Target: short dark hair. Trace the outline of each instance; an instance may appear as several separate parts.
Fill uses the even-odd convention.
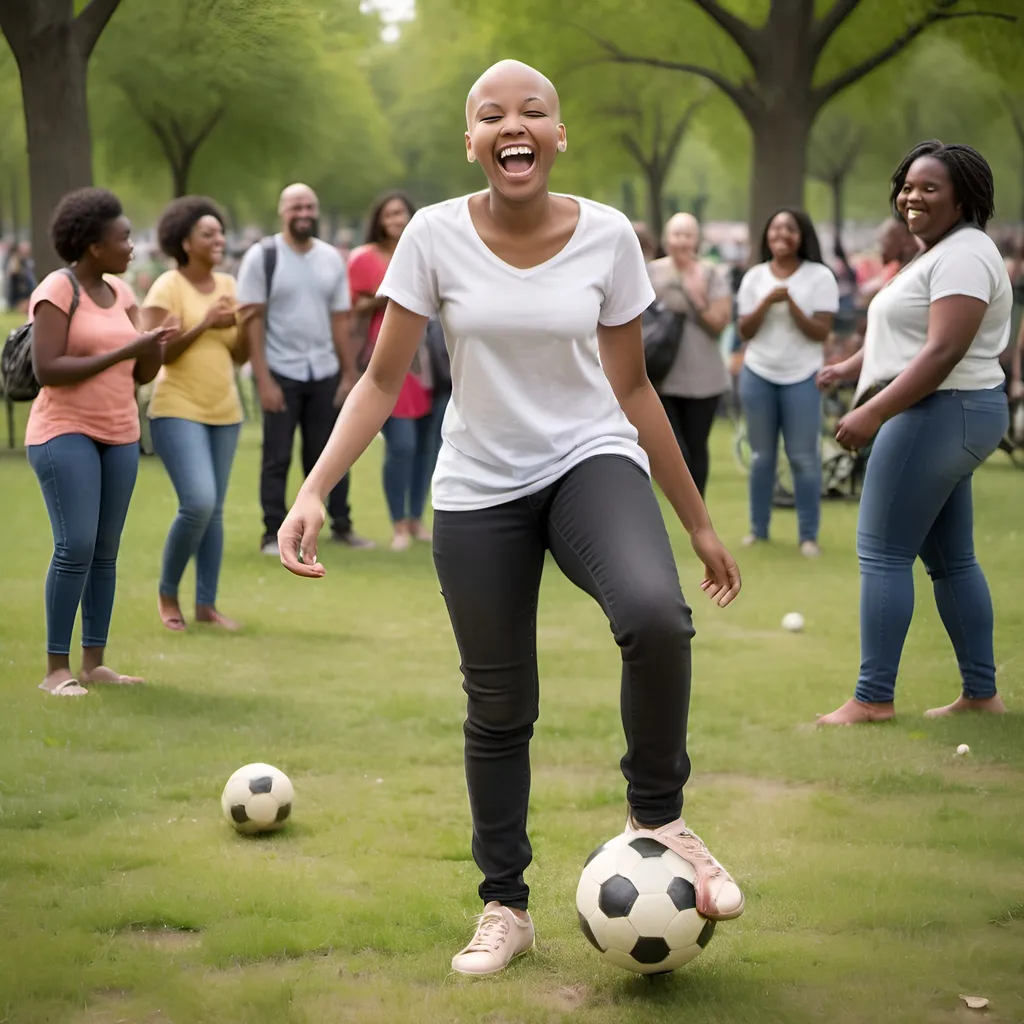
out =
[[[405,206],[410,218],[417,211],[410,197],[403,190],[391,190],[380,195],[374,202],[368,216],[365,244],[378,244],[386,238],[381,220],[381,216],[385,206],[393,200],[400,200]]]
[[[778,209],[769,216],[765,223],[761,241],[761,256],[762,262],[769,262],[772,256],[768,243],[768,235],[770,226],[776,217],[782,214],[788,214],[796,222],[801,238],[797,253],[800,260],[823,263],[820,244],[816,231],[809,215],[803,210],[787,207],[783,207]]]
[[[53,247],[65,263],[74,264],[84,255],[90,246],[101,241],[108,225],[123,215],[123,207],[117,196],[104,188],[88,187],[67,193],[59,202],[52,216],[49,232]]]
[[[188,265],[189,257],[182,245],[200,219],[206,216],[212,216],[220,223],[221,227],[225,227],[224,217],[217,205],[210,198],[190,195],[175,199],[164,210],[158,223],[157,230],[159,245],[164,254],[173,259],[182,267]]]
[[[962,209],[964,221],[984,230],[995,211],[994,194],[994,178],[990,165],[980,153],[970,146],[959,144],[945,144],[938,140],[929,140],[918,144],[909,152],[893,174],[890,200],[895,216],[902,222],[904,218],[897,208],[896,201],[904,186],[909,169],[915,161],[923,157],[933,157],[944,165],[948,173],[956,198]]]

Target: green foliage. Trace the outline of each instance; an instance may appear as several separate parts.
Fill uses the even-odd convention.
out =
[[[324,205],[352,212],[365,203],[381,173],[392,169],[374,97],[359,64],[359,49],[366,41],[355,1],[330,5],[324,0],[166,0],[155,7],[144,0],[124,0],[94,56],[94,122],[105,147],[105,159],[127,177],[149,175],[158,165],[188,176],[187,189],[215,194],[234,209],[266,211],[282,185],[299,177],[322,189]]]
[[[977,992],[991,999],[990,1019],[1006,1024],[1024,1018],[1020,985],[1023,750],[1020,714],[930,722],[920,712],[958,692],[957,669],[922,570],[917,573],[918,607],[901,668],[897,720],[890,725],[823,732],[805,726],[850,694],[858,667],[855,506],[829,503],[823,517],[824,557],[812,563],[798,557],[793,513],[779,513],[775,542],[743,552],[744,594],[727,611],[716,610],[698,593],[699,569],[678,523],[669,528],[696,623],[687,818],[741,882],[748,900],[744,917],[721,925],[703,957],[672,976],[648,981],[606,966],[579,932],[572,896],[586,853],[623,827],[618,651],[597,605],[547,566],[538,619],[542,714],[532,746],[531,869],[538,948],[499,977],[478,981],[450,976],[448,958],[468,940],[478,906],[463,769],[459,659],[426,544],[400,555],[323,545],[326,579],[300,582],[257,551],[259,430],[244,430],[224,511],[226,545],[220,604],[246,624],[242,634],[168,633],[157,621],[155,599],[161,547],[178,502],[157,458],[143,460],[120,552],[110,662],[148,677],[142,688],[95,687],[87,698],[51,699],[34,688],[43,670],[42,584],[51,543],[38,485],[22,453],[0,458],[0,530],[6,539],[0,633],[0,1019],[15,1024],[342,1024],[681,1024],[930,1024],[968,1020],[957,994]],[[999,454],[975,475],[977,547],[994,592],[1001,691],[1013,709],[1023,705],[1020,472]],[[266,759],[288,772],[296,787],[295,810],[287,831],[262,841],[237,838],[221,818],[218,794],[235,767]],[[712,512],[723,537],[732,541],[746,531],[746,483],[732,466],[725,423],[713,437]],[[391,531],[380,485],[380,445],[353,470],[353,508],[361,531],[385,542]],[[796,636],[778,628],[790,609],[804,612],[808,628]]]

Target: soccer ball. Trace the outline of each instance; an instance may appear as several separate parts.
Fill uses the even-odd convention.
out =
[[[222,793],[221,804],[224,815],[238,832],[248,834],[280,830],[290,816],[294,794],[293,787],[287,776],[275,767],[261,763],[253,763],[239,769],[231,775]]]
[[[715,922],[700,915],[696,910],[695,873],[692,865],[651,835],[620,834],[594,851],[586,861],[575,896],[580,926],[588,941],[614,965],[641,974],[668,973],[696,958],[714,934]]]

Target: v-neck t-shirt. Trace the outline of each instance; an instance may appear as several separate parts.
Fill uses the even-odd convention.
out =
[[[378,293],[417,314],[440,317],[452,362],[452,393],[442,425],[443,442],[432,482],[433,508],[444,511],[474,510],[503,504],[544,489],[585,459],[606,454],[625,456],[649,473],[649,462],[601,367],[597,339],[597,325],[618,326],[637,318],[655,298],[640,246],[629,220],[614,208],[573,196],[580,209],[576,230],[561,251],[542,263],[524,270],[504,262],[482,240],[472,221],[467,195],[418,210],[402,234]]]
[[[135,359],[127,359],[75,384],[42,387],[32,405],[26,429],[25,446],[43,444],[61,435],[81,434],[103,444],[116,445],[136,443],[140,438],[140,426],[133,374]],[[118,278],[107,275],[104,279],[114,293],[112,306],[105,308],[97,305],[83,287],[79,287],[79,305],[69,321],[65,355],[92,358],[119,349],[135,339],[138,333],[127,312],[136,305],[136,299],[130,287]],[[73,286],[66,273],[59,271],[47,275],[30,297],[29,316],[33,320],[40,302],[49,302],[67,315],[73,299]]]

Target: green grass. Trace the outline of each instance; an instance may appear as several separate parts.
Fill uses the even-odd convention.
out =
[[[4,540],[0,636],[0,1023],[294,1024],[412,1021],[760,1024],[957,1022],[970,1019],[957,994],[979,993],[992,999],[989,1022],[1022,1022],[1024,925],[1024,737],[1020,717],[926,722],[920,712],[957,694],[957,672],[923,578],[900,684],[897,722],[868,729],[817,732],[806,725],[850,694],[858,662],[854,505],[828,504],[820,562],[797,557],[792,513],[778,513],[773,545],[743,553],[745,594],[725,613],[701,603],[697,566],[678,527],[672,533],[697,626],[687,814],[746,889],[746,916],[719,929],[703,957],[675,975],[648,982],[604,965],[578,932],[572,895],[584,856],[622,826],[617,654],[598,608],[551,569],[545,579],[540,626],[542,713],[534,746],[531,882],[539,948],[496,978],[474,982],[449,976],[449,957],[466,940],[477,904],[461,758],[462,697],[457,656],[427,550],[323,553],[330,573],[319,583],[300,581],[258,554],[257,432],[248,429],[238,456],[227,507],[222,609],[246,622],[241,635],[171,634],[160,628],[154,606],[160,548],[176,504],[159,462],[144,460],[122,547],[110,662],[150,680],[135,690],[99,689],[80,700],[46,698],[35,688],[43,669],[42,582],[51,544],[41,497],[22,453],[0,459],[0,526]],[[977,538],[996,597],[1001,689],[1010,705],[1022,705],[1021,474],[998,454],[977,480]],[[220,817],[219,792],[232,770],[265,759],[289,772],[298,792],[293,823],[273,839],[237,838]],[[734,541],[745,529],[745,489],[729,458],[727,428],[717,435],[711,507],[723,536]],[[353,474],[357,526],[382,542],[387,534],[376,447]],[[801,636],[780,630],[781,615],[796,608],[808,618]],[[959,742],[971,744],[970,758],[953,756]]]

